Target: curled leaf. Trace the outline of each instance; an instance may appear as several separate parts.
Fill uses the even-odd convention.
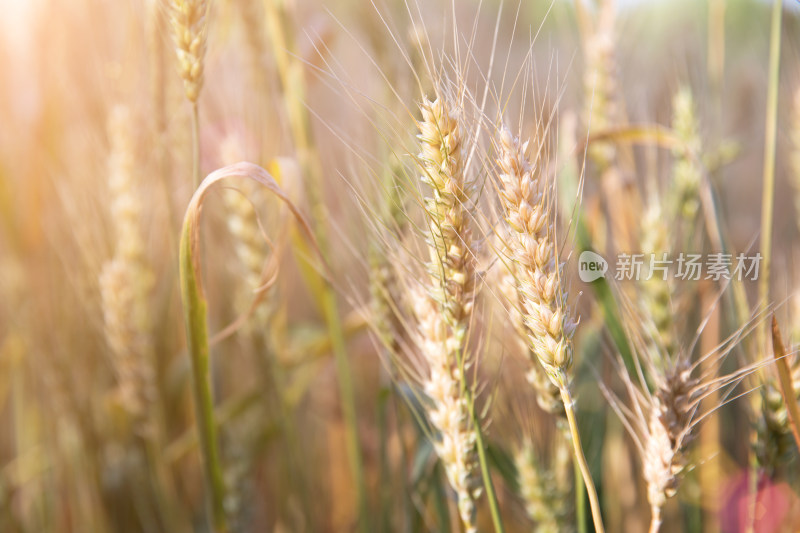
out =
[[[201,278],[199,226],[203,202],[208,191],[216,184],[229,178],[241,177],[251,179],[260,184],[285,203],[309,238],[314,250],[318,250],[308,223],[269,173],[261,167],[252,163],[240,162],[214,171],[206,177],[195,192],[187,208],[182,228],[179,253],[181,293],[187,338],[187,345],[191,360],[194,400],[197,417],[198,434],[205,473],[212,525],[215,531],[226,531],[224,508],[224,486],[218,448],[217,429],[214,416],[209,357],[209,342],[207,324],[207,308]]]

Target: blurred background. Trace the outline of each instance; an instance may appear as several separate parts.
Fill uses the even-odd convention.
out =
[[[177,269],[180,222],[194,190],[191,111],[178,70],[166,4],[153,0],[0,0],[0,455],[0,531],[207,531],[201,464],[197,441]],[[209,5],[203,89],[198,99],[200,175],[243,159],[267,168],[310,221],[322,204],[327,251],[349,368],[370,531],[458,531],[453,501],[401,383],[392,380],[384,350],[375,339],[370,287],[376,221],[365,207],[381,192],[374,182],[392,163],[390,144],[401,156],[410,153],[421,94],[412,73],[414,49],[450,47],[453,29],[474,37],[474,62],[498,84],[523,66],[531,40],[538,112],[576,119],[566,157],[582,162],[581,140],[594,130],[634,124],[671,127],[674,95],[685,87],[692,93],[701,152],[730,246],[736,252],[759,248],[771,3],[752,0],[620,0],[602,39],[592,42],[571,1],[419,3],[306,0],[215,0]],[[353,531],[359,519],[359,495],[350,465],[350,434],[329,321],[304,252],[296,252],[297,227],[277,200],[242,183],[242,193],[211,193],[204,208],[203,266],[212,335],[248,311],[264,262],[276,256],[279,278],[240,330],[212,345],[214,389],[226,488],[225,508],[232,531]],[[609,531],[645,531],[649,507],[630,442],[596,386],[597,376],[614,377],[604,358],[615,351],[589,289],[577,285],[582,326],[577,339],[582,363],[577,386],[588,437],[587,454],[598,474]],[[746,399],[726,406],[697,447],[696,466],[666,514],[664,531],[744,531],[754,412]],[[789,333],[800,327],[790,296],[796,285],[800,167],[800,110],[800,3],[786,1],[782,21],[772,285],[777,314]],[[510,358],[486,363],[486,390],[499,389],[488,434],[495,459],[499,496],[509,532],[533,529],[511,475],[501,474],[516,441],[528,437],[547,451],[553,424],[514,378],[521,367]],[[651,187],[662,191],[671,179],[674,154],[655,143],[640,143],[629,150],[611,194],[587,165],[583,203],[597,248],[610,254],[631,244],[618,234],[605,195],[616,194],[623,205],[643,203]],[[764,495],[755,531],[795,531],[800,517],[796,475],[759,477]],[[589,126],[592,50],[608,51],[615,109],[606,123]],[[311,148],[320,162],[317,181],[309,180],[303,154]],[[304,145],[297,131],[296,105],[305,111],[309,132]],[[486,353],[508,351],[496,334],[485,334]],[[583,1],[596,29],[602,8]],[[627,230],[638,228],[641,217],[632,206]],[[754,284],[745,287],[750,307],[758,301]],[[796,450],[791,449],[783,470],[796,467]],[[300,77],[287,77],[284,64],[297,65]],[[486,508],[479,509],[480,523],[490,529]],[[489,66],[496,30],[498,60]],[[468,82],[479,94],[478,68]],[[717,338],[735,328],[722,321]],[[257,219],[271,243],[265,247]]]

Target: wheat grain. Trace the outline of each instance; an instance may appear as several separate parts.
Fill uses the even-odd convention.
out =
[[[662,523],[662,510],[667,500],[676,494],[683,474],[692,467],[688,450],[697,433],[698,426],[705,418],[705,414],[698,414],[700,402],[712,392],[738,384],[742,377],[752,372],[755,366],[745,368],[728,375],[718,376],[716,371],[724,357],[735,344],[735,339],[700,359],[706,363],[700,376],[694,376],[699,367],[691,363],[686,353],[680,353],[665,366],[659,366],[661,360],[642,348],[641,357],[653,385],[637,384],[620,362],[620,372],[628,392],[631,404],[622,409],[620,402],[604,387],[604,393],[625,424],[636,446],[642,461],[643,476],[647,486],[647,495],[651,510],[651,533],[658,532]]]
[[[761,372],[760,403],[760,414],[755,423],[755,429],[757,438],[752,444],[758,465],[763,468],[766,475],[773,478],[784,473],[787,462],[791,460],[791,452],[795,447],[787,407],[776,378]],[[800,359],[795,352],[788,356],[788,361],[793,391],[800,391]],[[800,395],[795,399],[800,400]]]
[[[472,238],[468,212],[472,185],[464,176],[461,131],[455,116],[440,97],[432,102],[426,101],[421,104],[423,119],[419,124],[420,132],[419,136],[421,151],[419,158],[426,168],[421,180],[430,186],[432,195],[426,198],[426,209],[430,220],[429,227],[430,233],[429,248],[431,253],[429,268],[435,293],[434,297],[442,303],[448,324],[452,327],[457,340],[462,346],[473,304],[475,285],[475,268],[473,252],[470,248]]]
[[[525,323],[523,301],[517,283],[518,277],[515,272],[516,266],[512,263],[508,265],[512,272],[504,272],[498,283],[500,293],[506,301],[506,306],[505,310],[513,327],[520,349],[526,354],[529,361],[529,367],[526,375],[526,379],[536,392],[536,398],[538,405],[546,412],[561,417],[565,416],[564,408],[562,403],[559,389],[548,376],[539,362],[536,354],[531,347],[529,339],[531,332]]]
[[[178,61],[179,73],[184,83],[185,95],[189,102],[196,103],[203,85],[204,65],[207,42],[207,22],[208,0],[170,0],[169,11],[173,38],[175,43]]]
[[[695,402],[698,382],[691,377],[691,370],[686,364],[669,371],[662,382],[658,384],[655,394],[651,400],[643,451],[643,473],[647,486],[648,499],[652,512],[652,531],[657,531],[661,521],[661,510],[667,499],[675,495],[680,477],[687,467],[686,449],[693,438],[691,421],[696,408]]]
[[[417,344],[428,365],[429,373],[423,385],[425,393],[431,400],[428,416],[439,435],[433,446],[442,462],[449,482],[456,493],[460,517],[468,533],[477,531],[474,500],[480,495],[480,480],[477,475],[476,436],[471,422],[469,406],[463,392],[462,386],[464,375],[457,361],[458,344],[443,316],[441,306],[422,290],[413,295],[412,303],[419,326]]]

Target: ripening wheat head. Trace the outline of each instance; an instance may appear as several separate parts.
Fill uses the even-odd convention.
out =
[[[209,4],[208,0],[168,0],[169,17],[176,49],[180,76],[183,80],[186,98],[192,103],[196,102],[203,84],[204,63],[207,41],[207,15]]]
[[[742,379],[756,369],[759,365],[750,365],[725,375],[720,375],[719,369],[726,356],[752,328],[752,323],[739,329],[708,353],[692,362],[690,349],[683,346],[671,357],[663,358],[661,353],[652,353],[654,344],[645,340],[648,332],[639,319],[632,315],[625,318],[639,330],[629,329],[629,337],[634,341],[641,368],[651,381],[650,385],[643,383],[641,377],[632,377],[622,362],[618,361],[620,374],[628,394],[627,405],[603,387],[603,391],[629,432],[641,457],[643,474],[647,487],[647,495],[651,510],[651,531],[658,531],[661,524],[661,511],[667,500],[676,494],[683,474],[692,467],[688,453],[700,423],[728,400],[704,412],[699,412],[702,400],[717,391],[725,390],[724,399]]]
[[[694,101],[691,90],[687,87],[683,87],[674,95],[672,103],[672,128],[681,145],[674,150],[675,162],[673,168],[673,182],[671,186],[671,215],[677,217],[690,227],[694,222],[700,207],[700,190],[702,178],[702,171],[696,159],[701,152],[702,146]],[[688,227],[683,231],[689,231]]]
[[[459,513],[467,531],[476,531],[474,502],[480,493],[480,481],[477,474],[476,435],[471,416],[465,372],[469,365],[466,341],[474,300],[476,274],[470,226],[470,194],[472,187],[464,172],[464,149],[461,123],[452,103],[441,95],[433,101],[424,100],[420,106],[422,114],[418,137],[421,151],[418,158],[423,170],[422,181],[428,186],[424,204],[428,223],[427,245],[430,258],[427,266],[429,277],[424,289],[415,291],[412,297],[413,310],[418,324],[416,343],[430,370],[422,385],[431,402],[429,417],[438,434],[434,446],[445,468],[449,482],[457,494]]]
[[[535,522],[537,533],[565,533],[573,529],[569,522],[571,485],[570,478],[571,454],[567,435],[559,432],[555,436],[554,450],[549,462],[545,463],[537,454],[535,446],[527,439],[514,454],[514,460],[521,497],[529,518]]]
[[[109,189],[111,200],[112,227],[116,244],[113,258],[104,264],[100,277],[100,283],[106,338],[110,349],[112,366],[116,375],[121,403],[131,417],[139,432],[149,431],[147,414],[154,395],[153,362],[151,358],[148,296],[153,284],[153,277],[145,256],[142,223],[142,204],[135,181],[135,155],[132,136],[133,126],[129,110],[121,106],[113,109],[109,122],[111,149],[109,157]]]
[[[651,505],[661,507],[665,501],[676,493],[679,478],[686,466],[686,451],[694,436],[691,423],[697,406],[696,401],[703,390],[698,380],[691,375],[691,369],[685,363],[668,370],[659,380],[649,406],[648,428],[645,434],[643,474],[648,488],[648,500]]]
[[[787,475],[787,464],[792,460],[796,446],[792,434],[792,429],[787,404],[781,391],[778,376],[765,371],[759,372],[760,411],[755,421],[755,427],[758,439],[752,443],[758,464],[767,476],[773,479]],[[794,401],[800,401],[800,356],[798,356],[797,345],[793,345],[785,355],[792,389],[795,393]],[[795,307],[800,303],[800,295],[795,294]],[[791,336],[797,340],[797,331]],[[797,306],[793,312],[797,313]]]
[[[615,32],[616,12],[614,0],[602,0],[599,4],[597,15],[592,28],[586,28],[587,34],[583,36],[583,50],[585,63],[584,74],[585,108],[585,123],[594,131],[599,131],[614,125],[620,113],[618,101],[619,96],[618,77],[616,59],[616,36]],[[616,149],[612,143],[593,143],[589,149],[589,154],[602,171],[614,163]]]
[[[643,313],[643,319],[649,329],[647,338],[652,341],[652,348],[648,351],[653,354],[662,354],[667,358],[676,351],[674,330],[675,326],[674,313],[672,304],[674,287],[672,281],[666,278],[658,272],[649,272],[650,276],[637,285],[640,290],[640,303]],[[670,252],[672,248],[669,241],[668,233],[663,221],[665,215],[662,204],[657,195],[653,195],[648,202],[641,225],[640,244],[641,251],[646,254],[656,254],[657,259],[661,258],[660,254]]]
[[[571,314],[562,280],[563,266],[560,262],[555,240],[553,222],[554,216],[548,200],[548,185],[526,154],[528,143],[523,143],[504,126],[498,133],[497,144],[498,183],[505,220],[511,233],[508,245],[517,276],[517,283],[524,311],[525,323],[530,332],[528,337],[532,349],[548,376],[559,389],[567,388],[573,360],[572,338],[577,324]]]
[[[420,160],[424,166],[422,181],[430,186],[431,195],[425,198],[425,205],[429,220],[430,273],[433,284],[438,287],[436,296],[443,304],[446,319],[459,336],[463,336],[472,310],[475,286],[475,264],[473,252],[470,248],[472,241],[472,233],[469,225],[472,185],[465,177],[462,131],[455,114],[442,96],[431,102],[426,99],[420,106],[423,120],[419,124]]]
[[[565,416],[564,408],[558,388],[548,376],[531,347],[529,338],[532,334],[525,322],[524,311],[524,305],[518,282],[518,277],[515,266],[512,262],[508,267],[509,271],[500,272],[500,278],[497,283],[499,293],[503,300],[503,311],[508,315],[515,334],[515,340],[528,359],[528,370],[526,374],[526,379],[536,393],[536,399],[540,408],[546,412],[560,418]],[[506,256],[511,256],[510,252],[505,245],[500,244],[505,251],[500,253]]]

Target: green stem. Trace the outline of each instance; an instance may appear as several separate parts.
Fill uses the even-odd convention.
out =
[[[200,158],[199,135],[199,117],[198,106],[196,102],[191,103],[191,119],[192,141],[192,176],[193,190],[196,190],[199,186],[201,180],[200,171]]]
[[[322,199],[324,184],[321,166],[314,145],[310,125],[310,118],[304,102],[305,95],[304,66],[297,58],[293,24],[283,0],[269,0],[266,5],[266,22],[272,42],[273,50],[290,127],[298,159],[306,182],[315,234],[323,258],[327,259],[329,250],[325,228],[329,222]],[[359,531],[370,532],[366,489],[360,445],[357,428],[357,410],[344,333],[339,315],[336,295],[330,282],[315,272],[301,269],[306,281],[318,296],[317,300],[331,338],[346,434],[346,444],[353,482],[356,488],[359,513]]]
[[[604,533],[600,504],[590,470],[583,451],[574,408],[574,402],[570,392],[567,386],[561,386],[560,391],[566,414],[572,438],[574,456],[582,475],[585,486],[589,499],[595,529],[597,533]],[[566,382],[566,378],[561,381]]]
[[[186,224],[180,242],[180,276],[188,349],[190,355],[193,378],[192,382],[198,429],[198,435],[206,478],[207,491],[210,504],[211,521],[216,533],[227,532],[224,510],[224,490],[222,470],[218,449],[217,427],[214,419],[213,400],[211,385],[206,304],[198,287],[198,282],[194,268],[191,232],[186,230]]]
[[[504,528],[500,514],[499,507],[488,463],[480,420],[476,413],[475,404],[475,399],[473,391],[467,386],[464,350],[462,348],[456,352],[457,364],[459,369],[461,392],[467,403],[471,420],[474,427],[480,469],[493,523],[495,533],[504,533]]]
[[[369,531],[367,501],[362,460],[357,428],[357,420],[356,403],[350,367],[342,325],[340,319],[335,295],[331,287],[325,282],[322,297],[323,314],[331,339],[334,357],[342,409],[346,432],[346,446],[354,483],[356,487],[360,519],[359,524],[359,531]]]
[[[577,462],[573,457],[574,488],[575,506],[575,518],[577,529],[579,533],[588,533],[586,519],[585,490],[585,486],[582,473]]]
[[[774,0],[772,13],[766,113],[763,176],[761,233],[761,246],[762,266],[760,270],[759,287],[759,303],[761,313],[765,312],[768,304],[771,260],[774,201],[776,144],[777,117],[780,62],[782,0]],[[765,350],[766,340],[766,323],[762,321],[759,326],[758,345],[759,350]]]
[[[473,395],[468,393],[467,399],[470,410],[470,415],[474,424],[476,439],[476,445],[478,453],[480,467],[493,524],[496,533],[504,533],[504,527],[501,518],[497,498],[488,464],[482,430],[480,427],[480,422],[476,414]]]

